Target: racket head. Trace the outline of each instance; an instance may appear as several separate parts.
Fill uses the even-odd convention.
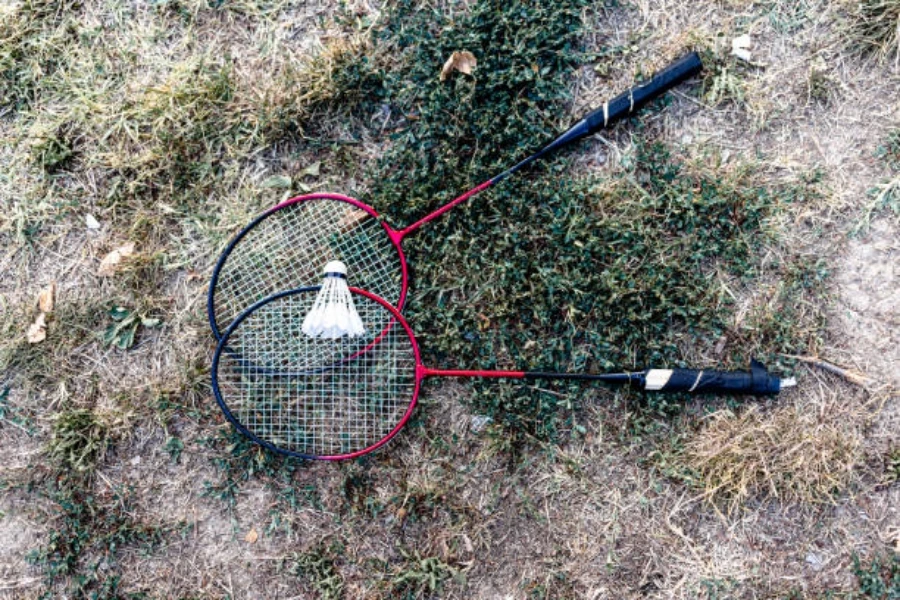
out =
[[[390,227],[373,208],[351,197],[329,193],[315,193],[291,198],[262,213],[238,233],[229,243],[215,265],[207,295],[207,309],[210,326],[216,338],[221,339],[223,331],[241,314],[254,304],[278,292],[321,284],[323,267],[333,259],[346,263],[352,284],[372,292],[402,310],[405,301],[408,283],[408,265],[400,244],[402,235]]]
[[[411,328],[396,308],[385,300],[365,290],[350,288],[357,310],[370,321],[391,323],[390,327],[368,332],[362,337],[331,340],[310,338],[301,332],[302,323],[318,292],[318,285],[276,293],[254,304],[238,316],[223,333],[217,345],[212,362],[212,387],[217,403],[225,416],[241,433],[258,444],[275,452],[304,459],[323,460],[351,459],[374,451],[392,439],[409,420],[417,402],[424,373],[418,346]]]

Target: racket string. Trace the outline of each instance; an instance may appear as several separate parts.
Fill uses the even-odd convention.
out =
[[[368,290],[396,305],[399,301],[402,285],[402,271],[397,268],[397,249],[378,220],[352,204],[341,200],[319,198],[294,203],[270,213],[244,234],[227,256],[219,271],[214,293],[214,318],[221,332],[241,313],[256,302],[276,292],[318,284],[321,279],[321,270],[329,261],[340,260],[347,265],[351,285]]]
[[[401,422],[415,395],[415,352],[413,343],[403,327],[392,327],[380,333],[378,344],[371,344],[376,336],[327,340],[308,338],[301,330],[302,320],[314,301],[315,293],[287,296],[253,310],[230,335],[220,360],[217,374],[222,398],[234,418],[255,436],[282,449],[310,456],[327,456],[350,453],[366,448],[385,438]],[[371,322],[383,322],[391,318],[390,313],[376,302],[364,297],[357,297],[361,317]]]

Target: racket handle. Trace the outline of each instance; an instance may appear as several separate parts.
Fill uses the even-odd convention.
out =
[[[750,371],[728,371],[681,369],[650,369],[644,375],[644,390],[658,392],[721,393],[732,394],[773,395],[779,393],[783,388],[795,385],[793,378],[783,379],[768,373],[767,368],[757,361],[752,359]]]
[[[592,134],[599,130],[610,126],[616,122],[634,113],[652,100],[660,96],[701,71],[703,65],[697,52],[692,52],[677,60],[661,71],[653,75],[651,79],[617,96],[583,118],[586,125],[586,135]]]
[[[610,126],[621,119],[634,113],[650,101],[698,73],[703,67],[697,52],[692,52],[671,64],[662,71],[654,75],[649,81],[639,85],[607,102],[601,107],[593,111],[577,122],[573,126],[542,149],[458,199],[443,209],[442,212],[473,195],[479,191],[498,183],[529,164],[558,149],[584,137]],[[421,223],[416,223],[403,232],[414,230]]]

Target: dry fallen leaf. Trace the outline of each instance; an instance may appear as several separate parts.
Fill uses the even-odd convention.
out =
[[[44,313],[50,313],[53,311],[54,303],[54,299],[56,288],[56,283],[51,281],[50,285],[41,291],[38,297],[38,308]]]
[[[130,242],[108,253],[102,260],[98,271],[98,275],[103,276],[112,276],[117,271],[120,264],[124,259],[134,254],[135,244]]]
[[[356,227],[361,222],[371,216],[367,212],[360,209],[352,208],[345,211],[338,222],[338,226],[342,232],[346,232]]]
[[[458,71],[465,74],[471,74],[473,69],[477,66],[477,60],[471,52],[465,51],[460,52],[453,52],[449,59],[444,64],[440,74],[440,81],[445,81],[453,71]]]
[[[258,538],[258,534],[255,529],[256,528],[252,528],[245,537],[245,541],[251,544],[255,543]]]
[[[38,316],[33,324],[28,329],[26,336],[28,343],[35,344],[44,341],[46,338],[46,315],[42,311]]]

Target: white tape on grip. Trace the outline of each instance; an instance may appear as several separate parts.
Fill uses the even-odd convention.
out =
[[[673,370],[669,369],[652,369],[647,371],[645,378],[645,391],[658,391],[664,388],[673,374]]]

